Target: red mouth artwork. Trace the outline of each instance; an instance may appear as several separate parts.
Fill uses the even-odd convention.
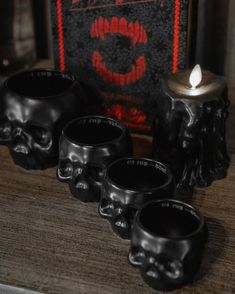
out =
[[[141,25],[139,21],[131,22],[128,23],[126,19],[123,16],[122,18],[112,17],[110,21],[102,17],[99,17],[98,19],[94,21],[91,27],[91,37],[96,38],[100,38],[101,40],[105,40],[107,34],[119,34],[130,38],[133,46],[137,44],[138,43],[142,43],[146,44],[148,40],[146,32],[142,25]]]
[[[143,123],[146,121],[146,117],[145,113],[141,110],[135,107],[130,108],[130,109],[124,106],[117,104],[112,106],[106,110],[106,114],[109,116],[114,117],[119,120],[125,120],[126,122],[139,123]]]
[[[133,107],[129,108],[122,105],[116,104],[111,106],[111,107],[106,109],[106,114],[107,116],[116,118],[116,119],[124,121],[127,127],[134,128],[136,128],[140,130],[148,131],[150,130],[150,126],[144,124],[147,118],[145,113],[140,109]]]
[[[145,30],[139,21],[131,22],[128,23],[124,17],[121,18],[113,17],[109,20],[102,17],[100,17],[92,23],[90,34],[92,38],[98,38],[103,41],[104,41],[109,34],[118,34],[130,38],[132,45],[134,46],[140,43],[147,44],[148,39],[147,34]],[[132,65],[130,71],[125,73],[120,73],[109,70],[107,66],[101,53],[95,50],[92,57],[92,62],[93,66],[103,79],[113,84],[118,86],[122,86],[129,85],[137,81],[142,78],[146,70],[146,60],[143,55],[139,56]]]

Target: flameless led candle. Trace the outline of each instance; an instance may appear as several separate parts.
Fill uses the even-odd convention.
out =
[[[187,190],[192,190],[193,187],[204,187],[210,185],[213,180],[225,177],[229,162],[226,148],[225,135],[225,123],[228,113],[228,107],[229,103],[228,99],[226,82],[224,78],[216,75],[208,71],[202,70],[200,66],[196,65],[192,71],[186,70],[167,76],[161,80],[161,91],[157,101],[157,117],[155,122],[154,137],[153,142],[155,157],[170,165],[175,175],[178,187],[178,189]]]
[[[226,83],[224,78],[216,75],[211,72],[207,71],[202,71],[200,65],[196,65],[192,71],[188,70],[182,71],[172,75],[168,76],[162,83],[164,88],[168,88],[170,93],[174,96],[183,98],[186,95],[189,99],[191,95],[192,96],[206,96],[211,98],[211,95],[217,94],[222,92],[227,88]]]

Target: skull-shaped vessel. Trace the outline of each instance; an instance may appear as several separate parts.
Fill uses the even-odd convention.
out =
[[[27,169],[43,169],[57,164],[58,160],[58,146],[59,138],[63,127],[70,119],[86,114],[85,103],[85,93],[82,86],[73,78],[58,71],[42,69],[36,69],[18,73],[5,81],[0,90],[0,144],[8,146],[12,157],[15,163]]]
[[[129,131],[125,127],[122,123],[111,118],[100,116],[86,116],[70,122],[63,130],[60,141],[59,153],[60,153],[59,165],[57,171],[57,176],[60,181],[68,183],[71,192],[75,197],[84,202],[98,202],[100,198],[100,194],[105,168],[112,162],[121,157],[132,155],[132,143]]]
[[[171,199],[152,201],[143,206],[137,213],[134,222],[131,241],[131,245],[129,253],[129,260],[130,264],[140,268],[141,274],[145,282],[150,286],[158,290],[167,291],[173,290],[187,283],[193,282],[199,270],[208,234],[206,223],[202,215],[193,207],[183,202]]]
[[[174,197],[175,189],[175,183],[171,171],[163,164],[154,160],[143,158],[131,157],[129,158],[123,158],[119,159],[110,165],[107,169],[102,189],[102,193],[99,208],[99,213],[102,217],[107,219],[111,224],[113,231],[123,239],[130,239],[133,220],[136,212],[138,208],[148,201],[163,198]]]

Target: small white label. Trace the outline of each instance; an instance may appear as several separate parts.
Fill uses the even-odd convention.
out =
[[[144,167],[148,166],[148,162],[144,161],[138,161],[137,160],[136,165],[142,166],[146,166]]]
[[[182,211],[183,210],[183,206],[182,205],[174,204],[173,203],[172,208],[174,208]]]
[[[164,202],[160,205],[163,207],[168,207],[166,208],[170,207],[170,204],[168,203],[164,203]]]
[[[89,123],[100,124],[101,123],[101,119],[97,118],[91,118],[90,120],[89,118]]]
[[[161,171],[165,174],[167,174],[167,172],[166,168],[158,164],[155,164],[155,168]]]
[[[118,127],[119,126],[117,122],[113,121],[107,121],[107,123],[113,126]]]

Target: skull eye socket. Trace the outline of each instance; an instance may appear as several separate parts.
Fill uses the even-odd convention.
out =
[[[30,134],[36,143],[40,145],[41,146],[46,146],[50,143],[51,139],[51,134],[47,129],[34,125],[32,125],[28,127],[28,130]]]
[[[103,198],[102,197],[100,204],[99,211],[100,209],[100,214],[104,217],[112,217],[114,209],[114,205],[113,204],[109,199]]]
[[[8,121],[2,120],[0,120],[0,140],[2,141],[6,141],[10,140],[11,136],[12,129],[11,125]]]
[[[71,178],[73,173],[73,167],[71,163],[69,162],[60,162],[60,164],[58,170],[58,177],[63,180],[65,180]]]
[[[132,247],[129,253],[129,259],[130,263],[134,266],[139,266],[143,265],[144,261],[145,261],[146,255],[144,251],[140,248],[136,247]]]
[[[94,180],[99,182],[103,179],[104,175],[104,169],[98,166],[91,166],[91,165],[87,167],[86,171],[87,175],[93,179]]]

